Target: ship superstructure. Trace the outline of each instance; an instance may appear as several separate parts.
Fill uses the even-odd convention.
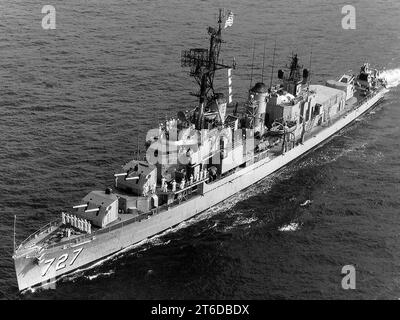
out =
[[[260,81],[250,88],[247,100],[243,103],[233,102],[230,77],[237,64],[224,65],[220,59],[224,13],[220,11],[217,28],[208,28],[210,40],[208,49],[196,48],[182,52],[182,66],[190,68],[190,74],[199,86],[199,91],[193,94],[199,98],[196,108],[180,111],[177,117],[168,119],[149,132],[146,139],[146,159],[132,159],[114,174],[115,184],[102,190],[90,192],[68,212],[63,212],[58,220],[37,231],[16,248],[13,256],[20,290],[45,283],[117,252],[176,225],[204,211],[267,176],[321,143],[379,102],[387,91],[384,81],[379,78],[379,72],[364,64],[358,75],[345,74],[337,80],[329,80],[323,85],[310,83],[310,71],[301,66],[297,55],[292,55],[288,70],[278,70],[278,83],[269,87]],[[214,91],[214,75],[221,70],[227,70],[229,77],[228,95]],[[227,19],[233,19],[232,13],[228,13]]]

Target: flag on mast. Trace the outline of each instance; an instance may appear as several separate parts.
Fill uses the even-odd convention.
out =
[[[227,17],[224,28],[225,29],[233,25],[233,23],[234,15],[232,11],[229,11]]]

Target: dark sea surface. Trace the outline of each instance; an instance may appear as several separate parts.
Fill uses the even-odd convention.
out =
[[[49,1],[57,9],[57,29],[49,31],[41,29],[42,1],[1,0],[0,8],[0,298],[7,299],[127,299],[306,299],[400,299],[400,91],[396,86],[400,78],[400,2],[396,0],[309,1],[269,0],[229,1],[129,0]],[[284,65],[293,50],[299,54],[302,64],[308,66],[312,49],[312,80],[316,83],[335,77],[350,69],[354,71],[366,60],[383,69],[393,87],[383,103],[318,149],[245,191],[178,227],[91,268],[62,279],[54,290],[42,290],[19,294],[12,260],[13,238],[13,216],[17,215],[17,243],[76,203],[87,193],[113,183],[113,172],[133,157],[138,134],[142,142],[146,131],[156,126],[158,120],[194,105],[195,101],[189,94],[195,87],[186,70],[180,67],[180,53],[182,49],[207,46],[206,26],[214,25],[218,7],[227,7],[237,14],[233,26],[226,31],[223,53],[226,62],[235,57],[239,68],[233,72],[234,98],[244,101],[250,82],[252,47],[256,41],[255,81],[260,80],[263,48],[266,39],[266,72],[269,76],[274,39],[277,40],[277,66]],[[355,5],[357,12],[357,30],[341,29],[341,9],[346,4]],[[356,290],[342,290],[341,268],[350,264],[356,267]],[[226,92],[226,81],[224,73],[217,85]],[[307,200],[313,201],[309,206],[299,206]]]

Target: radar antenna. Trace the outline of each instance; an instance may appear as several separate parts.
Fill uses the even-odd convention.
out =
[[[201,130],[203,127],[204,108],[207,103],[214,99],[215,94],[214,87],[214,78],[216,70],[225,69],[235,69],[235,62],[231,65],[224,65],[223,63],[219,63],[219,58],[222,41],[222,24],[223,14],[222,9],[219,9],[218,28],[208,27],[208,33],[210,36],[210,42],[209,49],[198,48],[187,50],[183,50],[181,56],[181,67],[190,67],[190,76],[192,76],[200,87],[200,91],[197,93],[192,93],[192,95],[199,97],[199,105],[196,124],[196,129]]]

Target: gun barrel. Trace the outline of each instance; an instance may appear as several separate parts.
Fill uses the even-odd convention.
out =
[[[73,209],[84,208],[88,206],[88,204],[83,204],[79,205],[73,206]]]

